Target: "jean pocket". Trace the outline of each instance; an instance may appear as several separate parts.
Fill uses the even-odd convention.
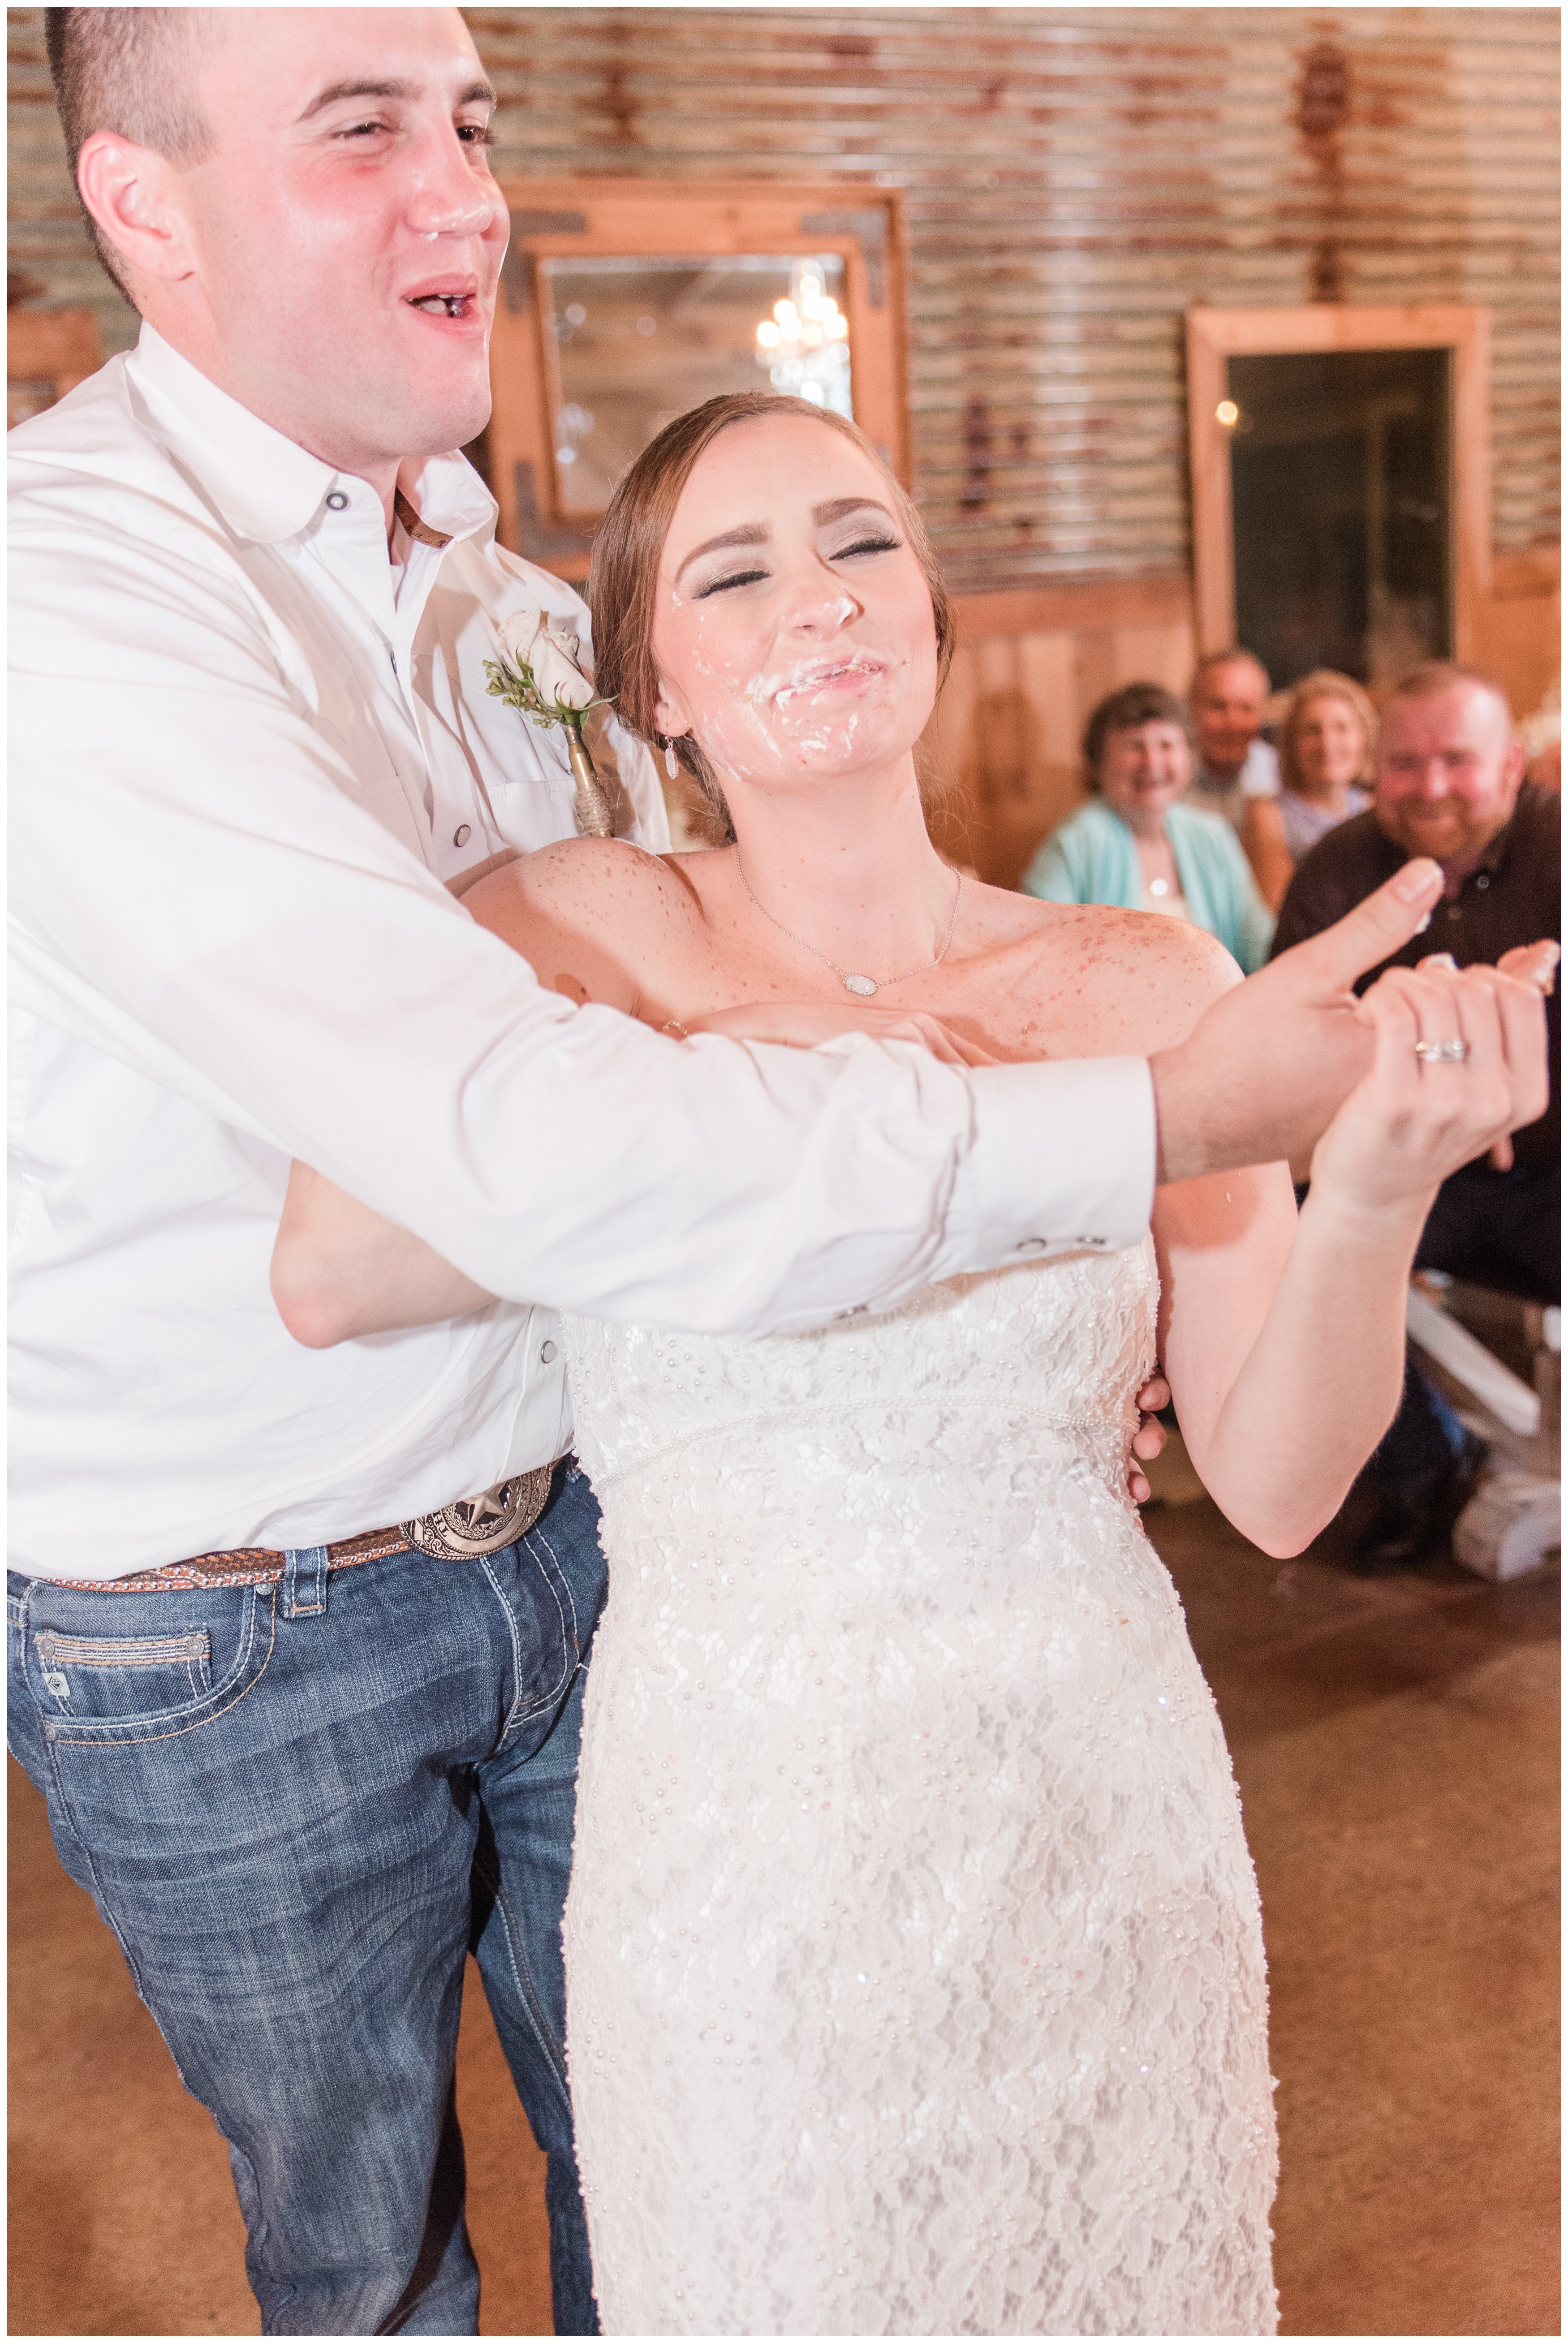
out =
[[[103,1720],[157,1715],[200,1700],[211,1690],[211,1638],[204,1624],[191,1632],[167,1636],[88,1637],[50,1630],[40,1631],[34,1639],[42,1705],[46,1715]]]
[[[43,1627],[31,1634],[25,1660],[27,1679],[41,1717],[45,1740],[59,1746],[145,1741],[188,1731],[214,1720],[247,1694],[266,1666],[273,1643],[275,1589],[270,1584],[245,1589],[215,1652],[214,1631],[204,1621],[167,1634],[89,1635]]]

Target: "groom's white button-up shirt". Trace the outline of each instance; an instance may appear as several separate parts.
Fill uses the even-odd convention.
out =
[[[379,498],[271,430],[146,329],[137,348],[11,436],[12,1565],[55,1576],[113,1576],[220,1547],[316,1544],[429,1510],[562,1453],[571,1428],[553,1307],[703,1330],[790,1330],[859,1306],[890,1307],[929,1278],[1074,1244],[1131,1242],[1147,1222],[1154,1165],[1151,1097],[1141,1061],[959,1072],[916,1049],[850,1040],[811,1052],[664,1039],[603,1008],[573,1009],[471,919],[442,883],[507,844],[530,849],[571,833],[572,789],[562,742],[485,694],[500,618],[542,606],[587,631],[578,597],[493,543],[494,504],[460,457],[407,468],[399,486],[423,526],[388,554]],[[297,1154],[431,1242],[504,1300],[453,1322],[309,1352],[291,1342],[270,1302],[267,1268],[290,1158]],[[629,835],[662,847],[664,813],[648,754],[609,723],[595,754],[620,773]]]

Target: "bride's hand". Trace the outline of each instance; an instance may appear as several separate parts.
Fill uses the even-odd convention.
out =
[[[1135,1397],[1140,1422],[1132,1440],[1127,1472],[1128,1491],[1135,1503],[1141,1504],[1148,1501],[1151,1493],[1151,1484],[1139,1464],[1152,1462],[1161,1454],[1166,1443],[1166,1431],[1159,1420],[1160,1412],[1171,1404],[1171,1393],[1169,1383],[1158,1365]]]
[[[1340,1108],[1313,1154],[1312,1190],[1367,1212],[1422,1210],[1442,1180],[1547,1110],[1545,1004],[1537,984],[1488,967],[1457,970],[1432,960],[1416,970],[1390,969],[1364,997],[1358,1013],[1374,1028],[1373,1067]],[[1421,1059],[1415,1045],[1462,1041],[1467,1053],[1460,1063]]]
[[[826,1002],[787,1003],[749,1003],[696,1019],[681,1027],[687,1034],[711,1033],[807,1049],[847,1032],[862,1031],[875,1039],[915,1041],[948,1063],[979,1067],[997,1062],[987,1051],[924,1011],[880,1008],[863,1002],[839,1004]]]

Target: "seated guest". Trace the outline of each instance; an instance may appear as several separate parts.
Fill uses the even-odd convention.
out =
[[[1188,694],[1197,753],[1186,801],[1200,809],[1224,815],[1239,832],[1248,802],[1272,795],[1281,783],[1276,751],[1260,736],[1271,685],[1262,663],[1248,649],[1233,647],[1206,655],[1196,666]]]
[[[1373,808],[1339,825],[1303,858],[1285,897],[1274,945],[1276,953],[1324,928],[1384,882],[1408,857],[1431,856],[1442,864],[1446,885],[1429,930],[1383,964],[1414,966],[1426,953],[1447,952],[1462,968],[1542,937],[1560,936],[1560,797],[1523,779],[1524,758],[1503,690],[1486,676],[1450,663],[1417,668],[1398,683],[1383,709],[1376,749]],[[1416,1264],[1554,1303],[1560,1294],[1559,1008],[1549,1002],[1553,1093],[1547,1114],[1514,1135],[1506,1169],[1486,1157],[1463,1167],[1442,1182],[1416,1253]],[[1367,1574],[1401,1567],[1442,1546],[1485,1455],[1412,1362],[1408,1362],[1402,1411],[1365,1472],[1377,1503],[1358,1551],[1358,1567]]]
[[[1234,831],[1223,819],[1180,801],[1191,776],[1192,756],[1186,710],[1175,696],[1154,683],[1133,683],[1102,699],[1089,719],[1082,740],[1085,785],[1094,795],[1040,845],[1021,882],[1022,890],[1045,900],[1141,910],[1188,920],[1217,938],[1249,974],[1261,966],[1268,952],[1273,920],[1260,896]]]
[[[1293,687],[1277,737],[1281,788],[1276,795],[1247,799],[1241,829],[1242,842],[1266,901],[1277,913],[1298,860],[1331,830],[1368,807],[1378,715],[1362,685],[1336,670],[1317,669]]]

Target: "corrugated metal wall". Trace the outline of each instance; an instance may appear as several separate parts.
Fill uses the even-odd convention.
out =
[[[910,255],[910,389],[918,486],[950,581],[960,590],[1183,571],[1189,556],[1181,317],[1189,303],[1480,301],[1493,310],[1494,542],[1511,549],[1554,539],[1558,524],[1558,13],[1553,9],[636,9],[478,7],[465,11],[501,95],[498,171],[728,177],[867,177],[904,190]],[[49,299],[102,299],[114,342],[126,338],[117,304],[85,254],[42,68],[41,11],[12,9],[11,261]]]

